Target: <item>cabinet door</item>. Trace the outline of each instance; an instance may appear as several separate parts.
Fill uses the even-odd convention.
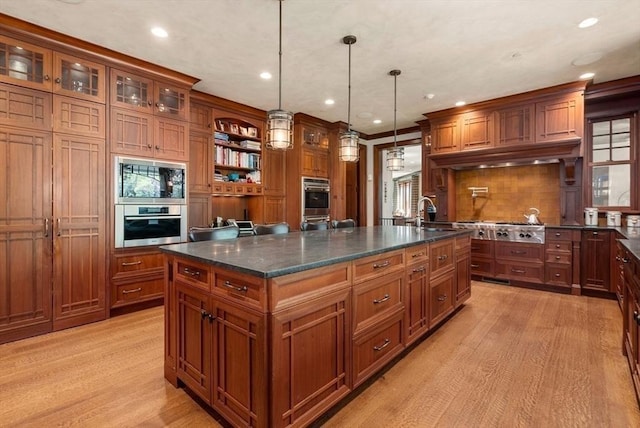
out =
[[[0,297],[0,343],[51,331],[51,242],[51,137],[51,133],[2,127],[0,131],[0,221]]]
[[[213,220],[212,215],[212,202],[210,194],[189,194],[188,211],[188,227],[198,227],[207,226],[211,224]]]
[[[111,112],[110,143],[110,148],[112,153],[126,154],[149,157],[153,155],[154,150],[153,141],[153,116],[150,115],[112,107]]]
[[[197,291],[176,280],[175,285],[177,297],[177,307],[176,320],[178,341],[177,346],[177,375],[180,380],[209,405],[211,405],[212,369],[212,357],[211,352],[213,315],[210,309],[208,295]]]
[[[518,145],[534,143],[535,124],[534,115],[534,104],[511,107],[497,111],[497,136],[496,140],[498,146]]]
[[[115,69],[111,69],[111,76],[110,105],[140,111],[146,113],[152,114],[154,110],[152,98],[153,94],[153,80]]]
[[[452,271],[430,282],[430,290],[429,294],[430,308],[430,328],[432,328],[454,310],[454,300],[453,291],[454,293],[455,272]]]
[[[209,106],[192,102],[190,106],[189,112],[190,120],[190,131],[199,131],[204,132],[210,134],[213,132],[212,121],[212,110]]]
[[[308,147],[315,148],[328,149],[329,145],[327,128],[318,127],[309,125],[301,125],[302,131],[302,144]]]
[[[315,162],[315,171],[316,169],[315,175],[316,177],[329,178],[329,155],[328,151],[318,150],[314,156]]]
[[[304,176],[315,177],[316,175],[316,166],[315,159],[316,151],[307,149],[302,149],[301,173],[303,177]]]
[[[267,426],[267,387],[268,383],[266,338],[266,314],[252,311],[217,299],[213,303],[214,327],[213,350],[213,408],[235,426]]]
[[[54,134],[54,147],[53,154],[54,176],[53,196],[54,206],[54,279],[53,283],[54,297],[54,329],[65,328],[105,318],[106,314],[105,294],[106,274],[105,269],[106,251],[105,228],[106,219],[105,210],[105,180],[106,172],[104,140],[61,134]]]
[[[83,59],[60,53],[54,52],[53,62],[54,72],[54,79],[53,92],[59,94],[101,103],[105,104],[106,96],[106,66]]]
[[[277,223],[285,221],[285,197],[264,196],[264,215],[263,222],[269,224],[273,223]]]
[[[284,151],[264,150],[262,154],[263,165],[262,174],[262,183],[264,187],[264,191],[265,195],[282,196],[286,195],[286,180],[285,157]]]
[[[470,253],[466,252],[461,254],[456,254],[456,268],[455,299],[455,307],[459,306],[471,296],[471,276]]]
[[[155,157],[163,159],[189,161],[188,146],[188,123],[183,121],[155,117],[155,124],[154,134],[155,146]]]
[[[425,262],[414,264],[407,267],[406,274],[406,289],[404,301],[406,313],[405,343],[408,345],[417,339],[428,330],[429,324],[429,304],[428,297],[429,293],[428,276],[428,265],[426,261]]]
[[[51,131],[51,94],[46,93],[39,91],[17,87],[12,85],[0,84],[0,119],[3,126],[16,126],[47,131]]]
[[[161,82],[155,82],[154,87],[155,93],[154,97],[155,105],[155,114],[166,117],[175,119],[188,120],[188,97],[189,89],[180,88]]]
[[[53,108],[54,114],[54,121],[53,128],[54,132],[61,132],[88,136],[90,137],[105,138],[106,130],[106,124],[105,105],[98,103],[76,99],[71,97],[55,96]]]
[[[460,141],[460,127],[458,117],[435,120],[431,124],[431,134],[432,140],[431,153],[436,154],[454,152],[459,151]]]
[[[493,147],[495,130],[494,127],[494,115],[492,112],[478,111],[464,114],[461,119],[461,125],[462,129],[461,136],[461,150],[478,149]]]
[[[614,285],[610,283],[610,268],[611,262],[610,258],[611,240],[611,232],[602,230],[594,231],[583,230],[582,234],[581,249],[581,284],[584,288],[605,291],[614,291]]]
[[[50,92],[52,89],[52,51],[47,49],[17,40],[2,36],[0,36],[0,82],[4,82],[26,87]]]
[[[349,385],[351,381],[350,356],[350,290],[344,290],[326,295],[309,302],[299,304],[290,309],[275,313],[271,317],[272,378],[278,381],[272,383],[270,394],[272,403],[270,427],[280,427],[292,425],[304,426],[327,410],[350,391]]]
[[[190,192],[212,193],[213,171],[214,167],[213,152],[210,135],[205,133],[195,132],[191,132],[189,140],[189,188]]]
[[[535,107],[536,115],[536,142],[548,142],[572,139],[582,139],[584,122],[582,92],[575,94],[571,94],[558,98],[536,103]]]

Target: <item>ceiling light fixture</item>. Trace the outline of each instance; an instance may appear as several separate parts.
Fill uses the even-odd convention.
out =
[[[580,22],[578,26],[580,27],[578,28],[586,28],[590,27],[594,25],[598,22],[598,19],[594,17],[590,17]]]
[[[373,122],[374,124],[378,124],[382,123],[382,120],[378,119],[377,119],[373,120]]]
[[[326,99],[324,103],[327,105],[334,105],[335,103],[336,102],[332,99]]]
[[[595,75],[595,73],[591,72],[587,72],[580,75],[579,78],[584,80],[593,78]]]
[[[279,66],[278,77],[279,81],[278,104],[278,109],[270,110],[267,113],[267,136],[266,147],[270,149],[281,150],[291,149],[293,146],[293,113],[281,109],[282,83],[282,0],[279,0]]]
[[[162,38],[167,38],[168,36],[168,32],[162,28],[160,27],[153,27],[151,30],[152,34],[157,37]]]
[[[397,147],[397,123],[396,119],[397,105],[397,76],[401,74],[401,70],[393,69],[388,74],[394,77],[394,144],[393,148],[387,151],[387,157],[386,161],[387,165],[387,170],[392,171],[399,171],[404,169],[404,149],[401,147]]]
[[[459,101],[454,104],[459,107],[462,106],[466,105],[466,102],[464,101]]]
[[[268,80],[272,78],[272,77],[271,73],[267,72],[262,72],[260,75],[261,78],[265,80]]]
[[[339,157],[341,161],[350,162],[358,162],[359,158],[359,136],[357,132],[351,130],[350,125],[351,80],[351,46],[357,41],[356,36],[350,35],[343,37],[342,41],[349,46],[348,79],[348,108],[347,131],[340,135],[339,148],[340,148]]]

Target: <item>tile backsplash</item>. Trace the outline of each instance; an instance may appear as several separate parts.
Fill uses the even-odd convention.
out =
[[[529,213],[529,208],[534,207],[540,210],[539,221],[546,224],[559,224],[560,220],[560,171],[559,164],[532,165],[477,169],[456,171],[456,212],[455,219],[459,221],[472,220],[526,222],[524,215]],[[473,200],[470,187],[489,187],[488,193],[481,193]]]

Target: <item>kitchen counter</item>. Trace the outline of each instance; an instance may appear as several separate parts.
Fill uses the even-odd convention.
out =
[[[208,264],[218,266],[264,278],[271,278],[360,258],[406,247],[468,234],[468,231],[445,231],[420,229],[410,226],[375,226],[315,231],[295,232],[277,235],[264,235],[227,240],[194,242],[170,245],[159,247],[163,252],[188,258]]]

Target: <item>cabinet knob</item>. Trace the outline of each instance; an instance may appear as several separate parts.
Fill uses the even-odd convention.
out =
[[[555,236],[557,237],[560,237],[561,235],[561,234],[557,232],[556,234],[555,232]]]
[[[60,78],[56,78],[55,80],[56,81],[54,82],[59,84],[61,81],[61,79]]]
[[[146,146],[150,149],[153,147],[151,146],[153,145],[149,144]]]
[[[43,78],[43,80],[48,81],[50,80],[50,76],[48,75],[44,75]]]
[[[557,260],[560,260],[561,257],[559,256],[555,256],[556,261]]]
[[[160,150],[160,148],[157,144],[155,147],[156,150]]]
[[[151,100],[149,100],[148,103],[149,106],[153,106],[151,105],[153,104]]]

